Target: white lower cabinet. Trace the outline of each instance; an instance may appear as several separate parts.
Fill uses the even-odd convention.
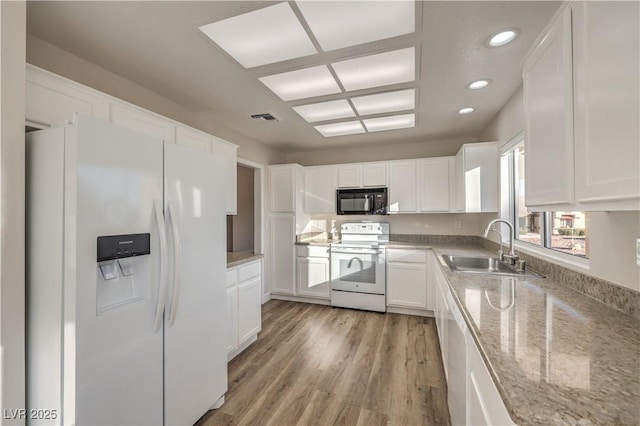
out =
[[[228,355],[237,349],[239,340],[238,335],[238,292],[237,285],[227,287],[227,315],[228,320],[227,322],[228,328],[227,337],[228,335],[227,353]],[[235,273],[234,269],[231,273]]]
[[[262,283],[262,259],[227,269],[227,298],[228,332],[227,352],[229,361],[257,339],[257,334],[261,331],[261,305]]]
[[[426,310],[428,306],[427,301],[428,290],[427,273],[427,254],[425,250],[391,249],[387,249],[387,305],[408,308],[421,309]]]
[[[327,299],[330,299],[330,264],[328,247],[320,246],[296,246],[296,278],[298,290],[298,296]]]
[[[477,346],[455,301],[446,279],[436,259],[433,277],[435,278],[435,314],[436,324],[448,391],[448,403],[452,426],[465,425],[516,425],[511,418],[479,351]]]
[[[467,419],[466,424],[471,425],[515,425],[511,418],[482,358],[471,335],[467,332],[466,339],[468,369],[467,382]]]

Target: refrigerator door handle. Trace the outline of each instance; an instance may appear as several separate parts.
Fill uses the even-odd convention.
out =
[[[160,272],[158,290],[158,298],[155,313],[153,332],[155,333],[159,331],[162,324],[164,306],[166,301],[167,283],[167,268],[168,264],[167,243],[167,237],[163,215],[162,204],[160,200],[154,200],[154,207],[156,222],[158,227],[158,231],[160,246]]]
[[[181,276],[182,254],[182,250],[179,231],[178,228],[175,211],[171,202],[168,202],[168,218],[170,222],[173,236],[174,251],[173,288],[171,303],[169,310],[168,320],[169,326],[173,326],[175,322],[181,287]]]

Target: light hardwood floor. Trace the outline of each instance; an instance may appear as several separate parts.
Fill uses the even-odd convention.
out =
[[[225,403],[220,409],[211,411],[198,422],[198,426],[242,424],[253,425],[444,425],[450,424],[445,383],[434,319],[388,313],[384,314],[336,308],[318,305],[272,300],[263,305],[263,328],[257,341],[229,364],[229,387]]]

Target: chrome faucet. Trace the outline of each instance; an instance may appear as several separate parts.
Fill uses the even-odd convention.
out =
[[[507,262],[512,265],[516,265],[517,262],[520,269],[520,267],[524,270],[524,262],[520,262],[518,262],[519,258],[514,251],[514,246],[515,232],[513,224],[507,220],[503,219],[495,219],[490,222],[487,226],[484,233],[484,237],[486,238],[491,230],[493,230],[492,227],[495,223],[505,223],[509,228],[509,253],[505,255],[502,249],[502,235],[500,241],[500,251],[499,249],[500,261]],[[521,267],[520,263],[522,263]]]

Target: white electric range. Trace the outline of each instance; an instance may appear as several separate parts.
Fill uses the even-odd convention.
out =
[[[341,226],[341,240],[330,247],[331,269],[331,306],[386,312],[386,249],[385,245],[389,240],[389,223],[346,223]]]

